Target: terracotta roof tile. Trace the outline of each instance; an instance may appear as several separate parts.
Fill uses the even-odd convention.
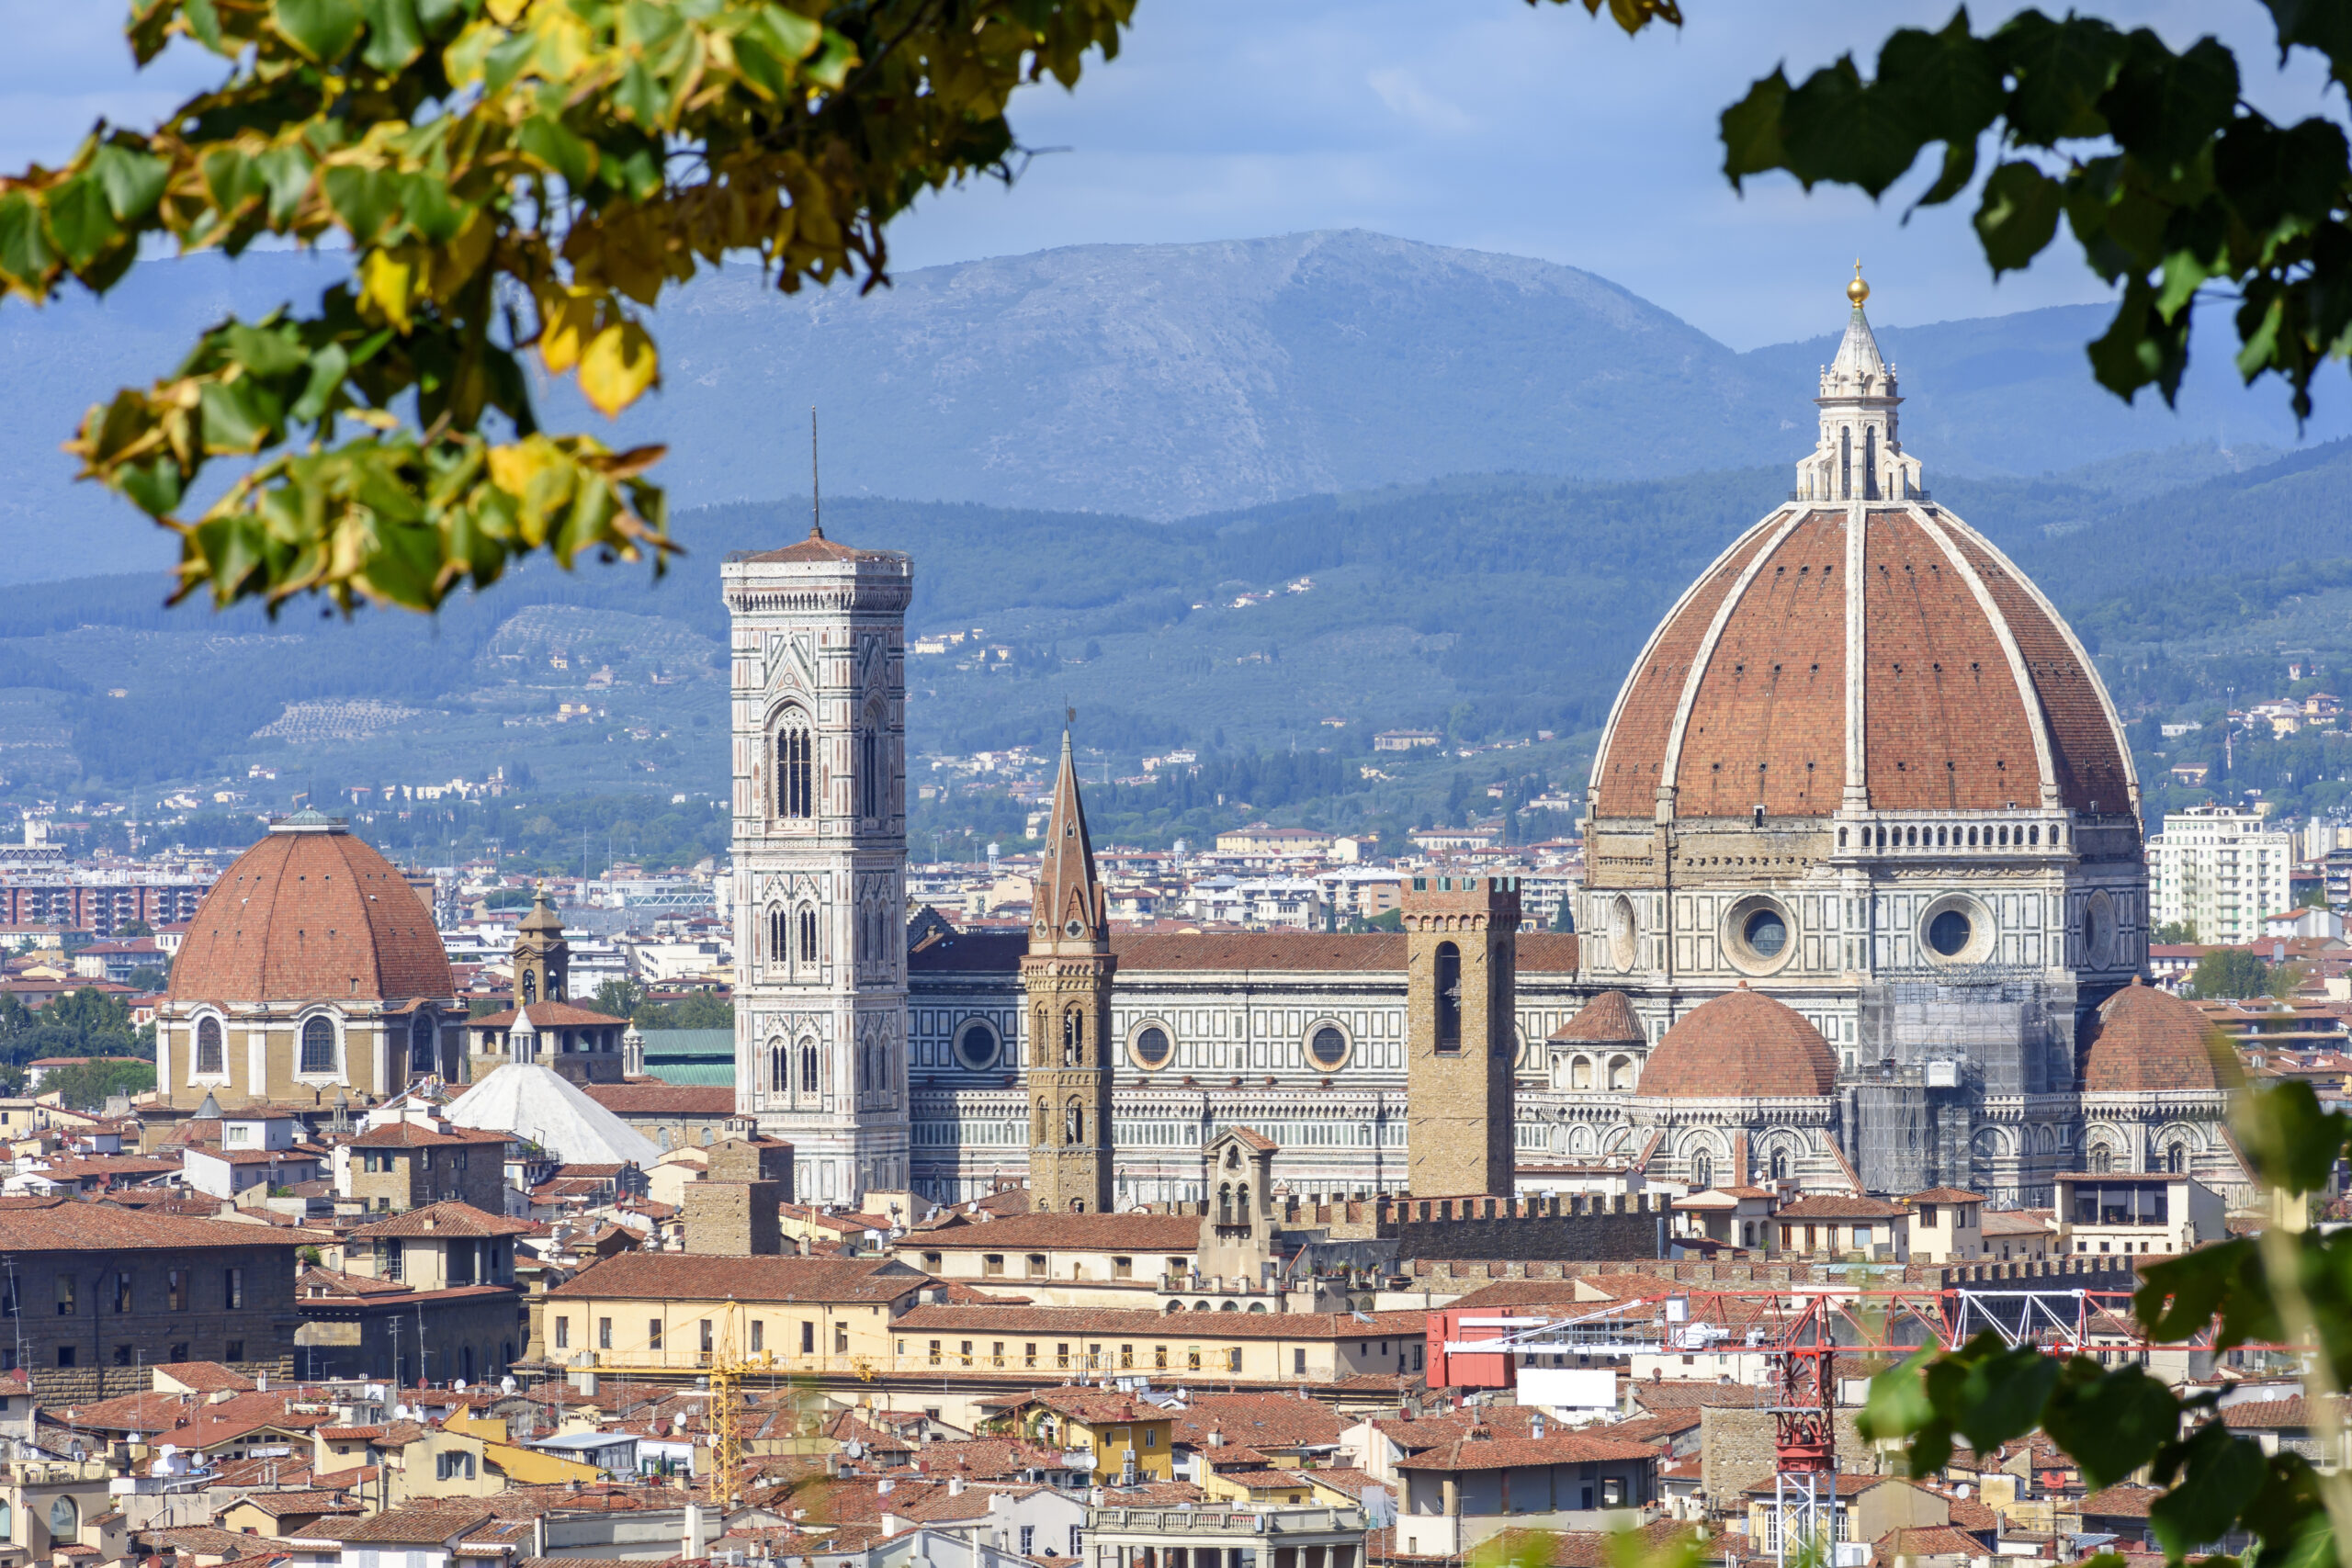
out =
[[[1541,1438],[1469,1437],[1397,1461],[1399,1470],[1461,1471],[1657,1458],[1657,1447],[1608,1436],[1605,1428],[1570,1430],[1550,1429]]]
[[[924,1275],[884,1259],[839,1260],[774,1257],[729,1257],[629,1251],[594,1264],[548,1292],[550,1298],[699,1300],[738,1299],[741,1301],[886,1303],[895,1301],[932,1283]]]
[[[1638,1096],[1671,1098],[1803,1098],[1825,1096],[1834,1092],[1837,1057],[1817,1029],[1788,1006],[1744,984],[1697,1007],[1668,1029],[1647,1057],[1635,1092]]]
[[[2235,1072],[2234,1055],[2221,1033],[2192,1002],[2143,984],[2135,976],[2132,983],[2106,999],[2091,1021],[2082,1069],[2085,1092],[2142,1093],[2166,1090],[2219,1091]]]
[[[168,998],[173,1002],[251,1002],[357,997],[373,1000],[454,998],[456,982],[429,911],[400,873],[366,841],[344,830],[272,831],[241,855],[204,897],[173,966]]]
[[[51,1198],[0,1202],[0,1250],[23,1253],[46,1250],[113,1251],[132,1248],[296,1247],[305,1238],[277,1234],[266,1226],[152,1213],[108,1204]]]
[[[1647,1038],[1624,992],[1611,989],[1600,992],[1549,1037],[1552,1041],[1601,1043],[1644,1043]]]
[[[1191,1253],[1198,1247],[1202,1222],[1200,1216],[1126,1213],[1033,1213],[923,1231],[907,1249],[1047,1250],[1058,1248],[1131,1250],[1140,1252]]]
[[[353,1228],[348,1234],[355,1238],[395,1237],[434,1235],[464,1238],[485,1238],[529,1234],[536,1228],[528,1223],[491,1214],[460,1201],[451,1200],[426,1205]]]
[[[631,1115],[732,1116],[736,1108],[735,1089],[727,1086],[692,1086],[652,1083],[581,1085],[583,1092],[608,1111],[625,1118]]]

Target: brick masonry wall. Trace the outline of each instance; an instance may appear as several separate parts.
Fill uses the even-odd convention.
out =
[[[1396,1227],[1398,1257],[1408,1258],[1546,1259],[1566,1258],[1619,1261],[1658,1258],[1662,1254],[1667,1218],[1661,1214],[1634,1212],[1623,1213],[1593,1213],[1407,1222]]]

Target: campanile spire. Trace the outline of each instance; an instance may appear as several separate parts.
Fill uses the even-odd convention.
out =
[[[1028,1079],[1031,1106],[1030,1192],[1034,1213],[1105,1213],[1114,1207],[1111,1135],[1111,992],[1116,960],[1111,950],[1104,896],[1096,872],[1084,818],[1070,733],[1065,729],[1047,836],[1034,897],[1028,949],[1020,967],[1028,1012]]]

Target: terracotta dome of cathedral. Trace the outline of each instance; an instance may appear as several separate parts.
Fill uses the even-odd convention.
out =
[[[1925,498],[1849,506],[1790,502],[1748,530],[1697,580],[1656,630],[1619,695],[1592,770],[1595,817],[1651,819],[1668,788],[1676,818],[1814,818],[1850,809],[1997,811],[2049,807],[2099,814],[2132,813],[2136,792],[2126,743],[2108,696],[2074,635],[2040,592],[1982,536]]]
[[[341,822],[306,810],[273,824],[269,832],[238,859],[207,894],[191,923],[172,970],[168,997],[173,1001],[254,1002],[447,998],[456,992],[449,964],[429,910],[401,873]]]
[[[2136,978],[2100,1006],[2089,1026],[2082,1069],[2085,1092],[2218,1091],[2225,1088],[2224,1075],[2234,1067],[2229,1046],[2200,1010],[2186,999],[2145,985]]]
[[[1724,1099],[1820,1097],[1832,1094],[1837,1070],[1836,1055],[1819,1030],[1786,1005],[1742,984],[1692,1010],[1666,1032],[1647,1058],[1635,1093],[1645,1097]]]

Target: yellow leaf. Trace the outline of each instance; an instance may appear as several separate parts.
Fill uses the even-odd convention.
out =
[[[488,0],[487,9],[492,18],[503,26],[512,27],[527,7],[529,0]]]
[[[401,247],[394,251],[370,250],[363,261],[361,271],[363,302],[376,306],[403,335],[410,330],[410,299],[416,279],[416,254],[412,247]]]
[[[620,321],[605,328],[591,341],[581,361],[579,377],[582,392],[606,417],[614,417],[639,399],[658,378],[658,357],[652,339],[636,321]]]
[[[542,328],[538,345],[544,366],[551,375],[563,375],[579,363],[583,344],[594,333],[603,294],[587,288],[564,288],[559,286],[544,289],[539,296]]]
[[[491,447],[487,455],[492,480],[499,489],[519,497],[526,492],[533,479],[540,473],[561,461],[559,450],[543,436],[534,436],[516,444]]]

